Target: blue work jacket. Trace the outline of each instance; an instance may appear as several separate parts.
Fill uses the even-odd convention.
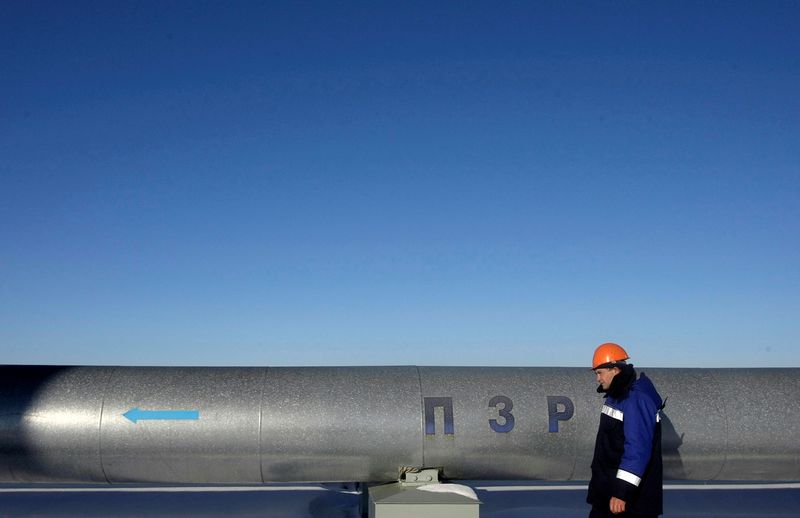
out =
[[[611,497],[617,497],[626,502],[626,512],[633,515],[655,515],[663,513],[663,477],[662,470],[660,411],[663,407],[663,402],[650,379],[643,374],[637,379],[633,365],[623,365],[622,370],[614,379],[608,391],[602,408],[592,465],[592,477],[586,502],[598,507],[607,508]]]

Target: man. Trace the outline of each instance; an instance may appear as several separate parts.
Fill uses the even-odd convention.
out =
[[[593,506],[589,518],[597,518],[613,516],[636,517],[655,517],[663,513],[663,500],[660,411],[663,407],[663,402],[651,381],[643,373],[638,379],[632,364],[627,363],[629,356],[621,346],[613,343],[604,343],[595,349],[592,369],[599,385],[597,391],[605,395],[591,468],[593,472],[586,501]]]

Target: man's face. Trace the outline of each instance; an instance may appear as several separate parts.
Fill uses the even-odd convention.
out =
[[[608,390],[614,377],[620,372],[620,369],[616,367],[609,368],[601,368],[593,369],[596,375],[596,379],[597,383],[601,385],[603,390],[606,391]]]

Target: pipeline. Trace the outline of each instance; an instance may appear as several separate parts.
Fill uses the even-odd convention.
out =
[[[588,369],[532,367],[126,367],[0,365],[0,482],[251,484],[277,482],[395,481],[403,470],[437,466],[450,479],[543,480],[587,480],[602,399],[595,391],[594,376]],[[650,377],[668,404],[661,414],[665,479],[780,481],[800,481],[800,369],[653,369],[636,369]]]

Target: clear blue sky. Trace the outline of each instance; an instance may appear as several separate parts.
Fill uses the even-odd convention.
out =
[[[326,365],[367,364],[584,366],[602,341],[618,340],[641,366],[800,366],[800,3],[788,2],[245,2],[5,2],[0,3],[0,363],[164,365]]]

